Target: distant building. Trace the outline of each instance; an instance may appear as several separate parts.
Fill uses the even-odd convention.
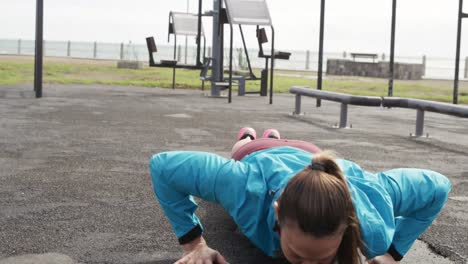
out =
[[[327,59],[327,75],[356,76],[383,78],[389,78],[389,62],[374,62],[378,58],[377,54],[373,54],[351,53],[352,60],[350,59]],[[424,76],[425,70],[424,64],[398,63],[394,63],[394,78],[404,80],[420,80]],[[354,60],[359,57],[362,58],[372,59],[372,62],[358,61]]]

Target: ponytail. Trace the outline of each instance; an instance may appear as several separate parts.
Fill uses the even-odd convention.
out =
[[[336,162],[335,161],[335,156],[333,152],[329,151],[325,151],[319,153],[314,156],[311,163],[308,167],[308,169],[313,170],[318,170],[335,177],[343,183],[347,185],[345,178],[340,168]]]
[[[294,221],[301,230],[317,238],[321,238],[335,234],[339,231],[341,226],[346,226],[343,237],[337,253],[337,259],[339,263],[346,263],[357,264],[362,262],[358,252],[366,253],[361,236],[359,224],[348,186],[342,171],[335,161],[334,155],[330,152],[320,152],[313,157],[311,164],[292,178],[289,182],[278,200],[279,209],[278,216],[281,228],[287,221],[291,222]]]

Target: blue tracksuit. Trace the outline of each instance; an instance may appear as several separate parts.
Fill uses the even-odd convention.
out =
[[[313,154],[296,148],[288,147],[278,147],[255,152],[238,161],[205,152],[177,151],[160,153],[153,156],[150,163],[150,169],[155,193],[177,236],[181,238],[196,228],[201,229],[201,224],[194,212],[198,208],[191,195],[210,201],[218,203],[226,209],[245,235],[259,248],[270,256],[275,256],[280,249],[279,236],[273,230],[275,222],[273,203],[291,178],[310,164]],[[374,174],[365,171],[353,162],[339,159],[337,162],[346,177],[360,224],[362,236],[367,249],[367,258],[382,255],[391,249],[401,256],[405,255],[413,243],[429,226],[441,210],[447,199],[451,184],[445,176],[433,171],[417,169],[397,169]]]

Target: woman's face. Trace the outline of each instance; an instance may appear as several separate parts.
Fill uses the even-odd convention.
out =
[[[316,238],[309,234],[302,232],[296,223],[289,223],[288,222],[282,226],[280,235],[282,251],[288,261],[293,264],[331,264],[334,260],[343,237],[345,227],[339,228],[339,231],[332,235],[321,238]]]

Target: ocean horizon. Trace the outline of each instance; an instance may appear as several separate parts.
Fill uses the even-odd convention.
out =
[[[121,43],[85,42],[52,41],[44,41],[44,55],[52,57],[64,57],[111,60],[118,60],[122,59],[148,62],[149,58],[146,44]],[[316,71],[318,67],[318,52],[310,51],[308,60],[307,55],[308,51],[286,50],[292,53],[291,57],[289,61],[281,60],[275,60],[275,67],[279,69],[297,71]],[[434,57],[426,56],[426,70],[425,79],[453,79],[455,72],[455,58]],[[34,40],[26,40],[0,39],[0,54],[5,55],[34,55],[35,44]],[[188,46],[185,54],[185,45],[179,45],[177,49],[176,59],[183,63],[194,64],[196,60],[196,46]],[[174,46],[168,45],[158,45],[158,52],[154,54],[155,61],[173,59],[174,55]],[[246,65],[246,57],[243,49],[235,48],[234,52],[233,61],[236,68]],[[260,68],[264,67],[264,58],[257,58],[258,49],[249,49],[248,53],[253,68]],[[424,61],[422,56],[395,56],[395,62],[402,63],[413,63],[420,64]],[[325,52],[323,70],[326,71],[326,63],[327,59],[334,59],[351,58],[347,52]],[[467,65],[466,59],[460,59],[460,79],[466,79],[464,75]],[[388,61],[389,57],[388,54],[379,54],[378,61]],[[229,60],[229,49],[225,49],[225,62]],[[206,47],[206,53],[210,51],[210,47]]]

